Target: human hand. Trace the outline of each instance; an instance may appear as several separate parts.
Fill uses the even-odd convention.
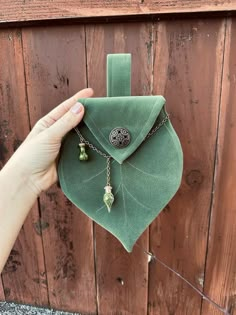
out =
[[[59,105],[37,122],[25,140],[15,152],[5,166],[5,167],[12,166],[20,170],[22,176],[26,176],[30,186],[34,192],[38,195],[43,191],[47,189],[58,180],[57,171],[57,159],[63,136],[78,124],[82,120],[84,113],[84,108],[81,103],[76,103],[79,98],[85,98],[93,96],[93,90],[89,88],[80,91],[76,94]]]

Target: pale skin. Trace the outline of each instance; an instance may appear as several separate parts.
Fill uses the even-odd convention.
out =
[[[0,172],[0,273],[1,273],[22,226],[28,214],[41,192],[46,190],[58,180],[57,171],[57,161],[62,139],[64,135],[77,125],[82,120],[84,113],[84,107],[76,101],[80,98],[85,98],[93,96],[93,90],[89,88],[80,91],[70,98],[59,105],[36,123],[24,141],[7,162]]]

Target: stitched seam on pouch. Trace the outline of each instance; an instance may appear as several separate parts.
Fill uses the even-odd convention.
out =
[[[127,161],[126,163],[139,172],[145,175],[146,175],[156,178],[156,175],[154,175],[150,173],[144,171],[140,169],[131,163]],[[161,178],[164,179],[165,179],[165,176],[162,176]],[[160,176],[161,175],[157,175],[159,176],[160,179]]]

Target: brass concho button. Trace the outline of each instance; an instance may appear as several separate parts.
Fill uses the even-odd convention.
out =
[[[111,131],[109,136],[109,140],[112,145],[117,148],[123,148],[129,145],[131,137],[129,131],[125,128],[124,128],[119,127],[115,128]]]

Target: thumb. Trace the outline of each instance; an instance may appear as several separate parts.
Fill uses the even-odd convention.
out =
[[[81,103],[77,102],[66,113],[51,126],[47,129],[45,131],[54,139],[62,139],[65,134],[78,125],[78,124],[82,119],[84,115],[84,107]]]

